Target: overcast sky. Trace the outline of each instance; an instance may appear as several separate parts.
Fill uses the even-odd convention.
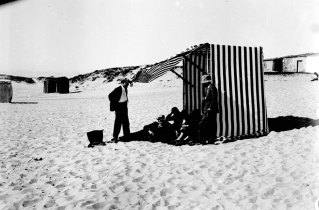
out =
[[[180,52],[193,45],[204,43],[253,46],[263,46],[265,58],[310,52],[319,52],[319,0],[313,0],[149,0],[22,0],[0,6],[0,73],[11,74],[21,76],[74,76],[103,68],[150,64],[166,59]]]

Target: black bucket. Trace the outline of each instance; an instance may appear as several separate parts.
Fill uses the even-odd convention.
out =
[[[87,133],[87,135],[88,139],[90,143],[90,145],[88,146],[93,145],[105,145],[105,143],[103,141],[103,130],[94,130]]]

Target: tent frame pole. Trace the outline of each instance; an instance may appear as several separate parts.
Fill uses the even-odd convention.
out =
[[[193,65],[200,71],[205,74],[207,73],[202,69],[195,63],[185,56],[182,57]]]
[[[173,72],[173,73],[183,80],[185,82],[193,87],[195,85],[193,85],[182,76],[174,71],[173,69],[168,70],[172,72]]]

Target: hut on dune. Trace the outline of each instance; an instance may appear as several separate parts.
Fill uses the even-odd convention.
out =
[[[217,137],[223,137],[230,140],[237,139],[267,135],[269,131],[268,124],[264,89],[263,54],[262,47],[248,47],[220,45],[205,43],[186,52],[181,53],[167,60],[158,63],[148,68],[142,69],[136,74],[134,81],[148,83],[163,75],[168,71],[174,72],[174,67],[182,62],[183,66],[183,74],[178,76],[183,80],[183,108],[189,113],[197,109],[201,110],[201,105],[204,95],[204,91],[201,82],[202,75],[207,74],[211,75],[218,92],[218,104],[219,112],[216,117],[217,125]]]
[[[11,103],[13,95],[13,93],[12,84],[10,80],[0,80],[0,103]]]
[[[56,78],[52,77],[47,77],[49,78],[45,78],[44,83],[44,93],[69,93],[69,79],[66,77],[60,77]]]

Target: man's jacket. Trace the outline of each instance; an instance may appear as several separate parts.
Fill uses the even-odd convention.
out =
[[[110,111],[115,111],[117,109],[119,102],[120,99],[122,94],[122,86],[120,86],[116,88],[108,95],[108,97],[110,101]],[[127,87],[126,89],[125,87],[126,93],[127,96],[128,94]]]
[[[217,90],[215,86],[211,85],[209,86],[204,99],[202,103],[202,109],[203,115],[206,115],[208,112],[217,113],[219,112],[217,94]]]

